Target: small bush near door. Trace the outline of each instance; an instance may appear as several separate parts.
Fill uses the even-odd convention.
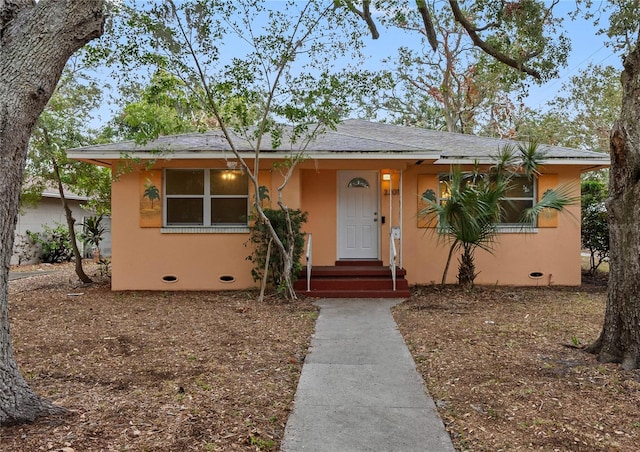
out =
[[[284,284],[283,264],[284,260],[275,244],[269,245],[271,236],[265,223],[257,220],[252,227],[250,241],[254,246],[254,251],[247,259],[255,264],[251,274],[256,282],[262,280],[267,259],[267,250],[270,249],[268,272],[268,284],[278,289]],[[293,266],[291,280],[294,281],[301,269],[300,259],[303,253],[305,238],[305,233],[301,231],[303,225],[307,220],[307,213],[300,210],[288,210],[291,221],[292,236],[288,232],[286,216],[285,211],[278,209],[263,209],[265,213],[286,249],[292,249]]]

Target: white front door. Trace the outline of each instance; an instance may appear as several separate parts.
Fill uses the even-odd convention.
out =
[[[379,236],[378,203],[379,184],[377,171],[338,171],[338,178],[338,259],[379,259]]]

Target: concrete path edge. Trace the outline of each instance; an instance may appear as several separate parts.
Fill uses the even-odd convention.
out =
[[[404,300],[400,299],[321,299],[316,302],[320,310],[310,348],[304,364],[294,400],[294,408],[288,419],[281,448],[285,452],[350,452],[373,451],[416,452],[447,452],[455,449],[404,341],[391,314],[391,308]]]

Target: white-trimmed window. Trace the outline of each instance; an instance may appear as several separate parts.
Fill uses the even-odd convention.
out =
[[[524,175],[517,175],[511,179],[507,192],[502,203],[503,214],[503,218],[501,222],[501,226],[522,226],[520,219],[524,211],[533,207],[535,203],[535,178],[531,179]]]
[[[533,207],[536,201],[535,196],[536,190],[535,183],[535,179],[531,180],[526,175],[517,175],[512,178],[506,194],[501,204],[503,211],[503,216],[499,226],[502,228],[516,226],[520,228],[524,225],[520,221],[521,216],[525,210]],[[438,186],[438,202],[441,204],[447,201],[449,197],[449,184],[450,176],[447,172],[439,175]],[[467,173],[471,177],[472,173]],[[483,175],[478,176],[483,178]]]
[[[168,227],[205,227],[246,226],[248,219],[248,175],[240,170],[224,169],[165,169],[164,174],[165,195],[164,204],[164,224]]]

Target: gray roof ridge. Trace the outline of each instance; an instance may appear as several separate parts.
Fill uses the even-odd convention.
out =
[[[457,136],[461,138],[481,140],[488,142],[501,142],[520,143],[524,141],[520,140],[512,140],[501,138],[488,137],[480,135],[468,134],[457,132],[453,132],[409,125],[404,125],[392,124],[384,122],[378,122],[361,119],[350,119],[343,121],[343,123],[350,122],[357,122],[374,125],[378,127],[386,127],[396,129],[407,129],[421,133],[442,136]],[[388,141],[380,141],[384,143]],[[566,148],[570,150],[574,148]]]
[[[404,125],[392,124],[384,122],[377,122],[364,119],[353,118],[344,120],[343,123],[350,122],[357,122],[367,124],[375,125],[379,127],[387,127],[397,129],[408,129],[422,133],[446,137],[456,136],[465,139],[471,139],[475,141],[484,141],[485,143],[508,144],[528,143],[531,141],[525,140],[519,140],[504,138],[489,137],[481,135],[469,134],[432,129],[410,125]],[[595,156],[608,156],[608,153],[584,149],[575,148],[538,142],[538,146],[544,150],[544,148],[569,151],[574,152],[589,153]],[[448,151],[440,150],[440,152],[448,153],[453,151]],[[420,148],[422,151],[426,148]],[[438,151],[436,148],[432,151]],[[567,156],[566,158],[572,158]]]
[[[408,157],[423,153],[425,158],[456,159],[469,159],[487,158],[498,153],[505,144],[514,144],[527,142],[502,138],[488,137],[379,122],[357,119],[345,119],[334,128],[328,128],[324,133],[307,143],[304,152],[313,155],[325,156],[331,154],[337,155],[358,154],[363,156],[375,154],[384,155],[395,158],[404,154]],[[67,150],[78,156],[91,153],[111,155],[132,153],[142,155],[152,154],[157,151],[161,153],[175,153],[176,157],[180,155],[198,154],[207,155],[213,153],[217,155],[232,152],[220,128],[213,128],[208,130],[161,136],[145,143],[136,143],[133,139],[82,147]],[[579,160],[606,161],[610,158],[607,153],[571,148],[540,143],[540,150],[548,154],[548,159],[561,160]],[[254,151],[252,143],[244,137],[232,131],[236,149],[243,154]],[[294,143],[285,139],[279,148],[274,149],[267,143],[262,143],[261,152],[272,155],[290,151],[289,147],[295,148]]]

